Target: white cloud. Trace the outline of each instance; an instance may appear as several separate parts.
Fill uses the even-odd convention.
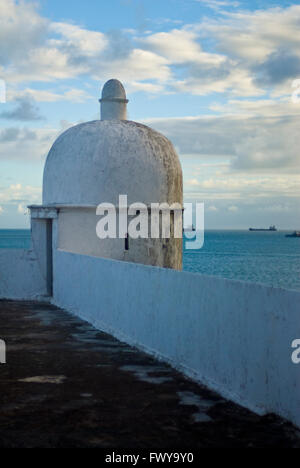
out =
[[[152,83],[142,82],[130,81],[126,87],[126,89],[129,93],[139,91],[144,91],[150,94],[157,94],[161,92],[164,92],[164,86],[162,82],[162,84]]]
[[[104,80],[116,75],[124,81],[137,81],[149,80],[166,81],[170,76],[169,63],[165,58],[151,51],[136,47],[124,33],[120,34],[106,33],[85,29],[73,24],[67,23],[50,22],[39,15],[34,4],[20,3],[9,0],[9,10],[4,7],[5,0],[0,0],[2,16],[1,21],[5,26],[4,31],[10,34],[3,34],[2,42],[5,59],[1,61],[6,65],[0,68],[0,75],[4,77],[9,85],[31,81],[36,82],[42,82],[62,80],[78,77],[83,74],[87,74],[96,79]],[[34,92],[39,100],[52,101],[58,99],[57,93],[46,92]],[[37,32],[33,34],[25,34],[30,30],[31,18],[33,18],[33,30],[36,23]],[[10,39],[16,53],[10,54],[6,42]],[[18,19],[23,13],[27,23]],[[75,99],[82,99],[83,95],[76,94]],[[148,88],[152,93],[153,89],[149,84]]]
[[[224,104],[215,103],[210,105],[210,109],[216,112],[227,114],[235,114],[242,115],[245,117],[249,116],[264,117],[278,117],[287,115],[291,115],[300,117],[300,106],[292,102],[291,93],[290,96],[279,99],[242,100],[233,99]]]
[[[300,196],[300,175],[290,176],[291,175],[280,176],[269,174],[268,176],[264,176],[257,174],[250,176],[245,173],[229,173],[225,173],[221,176],[212,177],[207,179],[203,173],[202,176],[198,176],[197,183],[192,184],[184,183],[184,192],[186,196],[192,196],[205,199],[215,199],[248,200],[260,198],[267,198],[278,197],[287,198]]]
[[[261,116],[249,117],[242,115],[227,116],[222,117],[216,116],[188,117],[163,119],[148,119],[146,123],[166,135],[175,145],[183,161],[188,157],[201,158],[207,160],[219,158],[229,161],[231,170],[240,171],[267,172],[276,173],[281,172],[293,174],[300,172],[300,152],[299,115]]]
[[[198,186],[200,185],[198,180],[195,178],[187,180],[186,184],[192,186]]]
[[[20,214],[27,214],[28,212],[28,210],[27,205],[26,207],[23,203],[19,203],[17,207],[17,212]]]
[[[91,71],[94,79],[107,79],[113,76],[117,76],[125,82],[128,82],[141,80],[157,80],[160,82],[166,82],[171,76],[168,60],[161,56],[150,51],[144,50],[136,47],[135,49],[131,50],[126,57],[122,57],[102,63],[102,68],[94,67]]]
[[[84,74],[101,81],[117,76],[126,83],[131,83],[131,90],[142,90],[150,93],[181,92],[199,95],[214,93],[229,93],[233,96],[260,96],[270,89],[274,94],[286,90],[287,83],[300,71],[300,39],[299,35],[300,5],[294,5],[290,7],[251,11],[227,11],[201,22],[179,27],[167,32],[145,33],[133,37],[132,32],[120,31],[106,33],[90,30],[68,22],[51,22],[40,15],[34,3],[0,0],[0,55],[1,61],[0,74],[9,82],[8,92],[14,83],[21,86],[24,81],[47,82],[77,78]],[[81,102],[89,97],[80,90],[65,95],[49,90],[27,90],[35,99],[51,102],[58,100],[74,100]],[[213,0],[201,2],[214,8],[238,6],[237,2],[228,0]]]
[[[13,160],[42,162],[46,156],[54,140],[59,133],[58,129],[42,128],[32,129],[16,127],[10,127],[0,130],[0,160],[3,161]]]
[[[36,3],[21,1],[17,2],[13,0],[0,0],[0,53],[1,63],[4,64],[12,60],[17,64],[18,60],[23,61],[27,56],[30,48],[40,47],[45,38],[49,21],[45,18],[41,17],[38,12],[36,7]]]
[[[8,110],[3,110],[0,114],[0,119],[12,120],[23,121],[27,121],[42,120],[43,118],[40,113],[38,108],[29,96],[24,96],[16,98],[16,105],[14,109]]]
[[[206,18],[202,23],[189,25],[189,30],[198,35],[198,40],[213,39],[216,45],[215,52],[227,57],[230,66],[227,74],[221,73],[223,68],[219,67],[219,76],[214,69],[210,72],[211,88],[208,80],[206,83],[196,70],[192,70],[190,76],[186,76],[182,81],[186,92],[190,84],[193,94],[202,94],[198,91],[202,88],[202,93],[211,92],[214,87],[217,92],[229,91],[233,94],[242,96],[259,95],[267,91],[280,93],[293,78],[297,78],[300,74],[300,37],[299,33],[300,11],[300,5],[295,5],[285,8],[281,7],[251,11],[241,11],[227,12],[213,19]]]
[[[4,212],[3,207],[0,206],[0,215]]]
[[[197,27],[204,29],[206,33],[213,34],[218,41],[218,47],[222,52],[238,58],[253,62],[262,61],[271,53],[286,47],[290,52],[293,51],[299,55],[299,46],[300,42],[299,31],[300,5],[294,5],[286,8],[277,7],[265,10],[247,11],[242,11],[229,13],[223,18],[203,24]]]
[[[209,70],[206,74],[202,72],[202,76],[199,77],[196,71],[195,76],[188,77],[183,80],[174,82],[173,87],[176,91],[188,93],[196,95],[206,95],[212,93],[222,93],[229,92],[234,95],[243,96],[259,96],[263,94],[263,90],[255,85],[253,78],[247,70],[239,69],[233,65],[231,69],[229,64],[229,70],[224,73],[221,69],[219,74]]]
[[[239,211],[238,210],[238,207],[234,205],[232,205],[228,207],[228,211],[235,212]]]
[[[212,9],[215,10],[219,10],[223,8],[232,7],[238,7],[240,4],[241,3],[237,1],[223,0],[196,0],[197,2],[202,3],[207,7]]]
[[[169,32],[162,32],[151,35],[143,39],[140,39],[140,43],[161,55],[174,64],[191,63],[204,65],[217,66],[225,61],[226,57],[218,54],[207,53],[202,50],[200,45],[197,41],[197,34],[194,32],[182,29],[175,29]]]
[[[49,41],[49,45],[52,46],[58,47],[75,49],[77,54],[83,53],[86,56],[90,56],[92,57],[104,51],[108,45],[108,41],[105,35],[98,31],[93,31],[81,28],[79,26],[69,23],[55,22],[50,24],[49,30],[56,33],[63,38],[61,39],[54,39]]]
[[[1,187],[0,196],[0,202],[3,204],[12,205],[16,205],[18,212],[24,212],[23,207],[25,211],[28,204],[35,204],[41,202],[41,187],[36,187],[29,185],[23,185],[19,183],[9,185],[8,187]]]
[[[80,89],[72,88],[66,90],[62,93],[58,93],[53,91],[47,90],[39,90],[30,88],[26,88],[21,91],[10,90],[7,98],[9,101],[13,101],[19,98],[30,97],[36,101],[43,102],[51,102],[64,101],[77,102],[79,103],[84,102],[89,99],[94,99],[94,97],[90,95],[84,90]]]

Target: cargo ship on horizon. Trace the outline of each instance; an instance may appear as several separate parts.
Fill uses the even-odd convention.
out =
[[[249,230],[250,231],[277,231],[276,227],[274,226],[276,225],[273,225],[268,228],[254,228],[250,227]]]

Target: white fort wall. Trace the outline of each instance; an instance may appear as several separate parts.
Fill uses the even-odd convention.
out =
[[[31,220],[31,249],[0,249],[0,298],[13,299],[47,299],[52,293],[52,244],[54,243],[52,237],[52,219],[53,221],[55,240],[57,236],[56,229],[56,213],[51,210],[45,210],[42,218],[37,210]]]
[[[0,298],[15,299],[36,299],[47,295],[47,287],[46,276],[43,271],[43,267],[34,250],[18,249],[0,249]]]
[[[99,328],[166,361],[186,374],[216,390],[225,396],[259,413],[274,412],[290,420],[300,427],[300,366],[291,362],[291,342],[300,336],[300,293],[253,284],[185,272],[86,256],[55,249],[54,254],[54,303],[73,312]]]

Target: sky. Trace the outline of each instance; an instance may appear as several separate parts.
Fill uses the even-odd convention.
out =
[[[144,123],[163,133],[173,142],[181,161],[184,181],[184,201],[205,202],[205,228],[210,229],[244,229],[250,226],[268,226],[274,224],[281,229],[300,229],[300,19],[300,3],[288,1],[182,0],[50,0],[30,1],[0,0],[0,228],[27,228],[30,222],[26,207],[41,202],[43,167],[48,151],[58,135],[72,125],[99,118],[99,97],[105,80],[116,78],[123,82],[127,92],[129,119]]]

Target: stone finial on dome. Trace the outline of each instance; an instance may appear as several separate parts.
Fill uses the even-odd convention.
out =
[[[119,80],[115,79],[111,79],[105,83],[102,90],[102,94],[99,100],[101,107],[101,120],[127,120],[127,105],[128,101],[126,98],[126,93],[124,88],[122,84]]]

